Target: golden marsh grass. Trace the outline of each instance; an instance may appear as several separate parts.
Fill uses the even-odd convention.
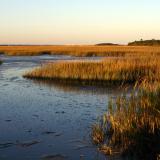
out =
[[[132,83],[137,81],[138,80],[146,79],[146,78],[151,81],[153,81],[159,79],[160,65],[160,58],[158,57],[153,58],[153,57],[145,57],[141,58],[112,58],[106,59],[99,61],[60,61],[58,62],[45,64],[41,67],[37,68],[32,71],[25,74],[24,77],[30,78],[45,79],[49,79],[58,80],[56,79],[65,80],[75,80],[80,81],[99,82],[108,82],[115,83],[113,82],[128,83]]]
[[[126,56],[131,55],[133,56],[138,54],[139,55],[160,55],[160,47],[156,46],[105,46],[85,45],[64,45],[60,46],[56,45],[58,46],[0,46],[0,53],[12,56],[16,56],[16,55],[20,56],[29,55],[31,56],[36,55],[51,54],[49,55],[60,54],[66,55],[81,56]]]

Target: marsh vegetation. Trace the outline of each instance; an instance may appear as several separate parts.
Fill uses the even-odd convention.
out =
[[[45,55],[45,54],[54,55],[58,54],[64,55],[83,56],[115,56],[126,56],[140,55],[144,56],[149,55],[160,55],[160,47],[154,46],[155,47],[143,46],[119,46],[115,45],[111,46],[111,45],[106,46],[88,45],[64,45],[60,46],[56,45],[58,46],[0,46],[0,53],[3,54],[13,56],[22,56]]]
[[[160,58],[158,57],[155,58],[151,57],[142,57],[140,58],[120,58],[116,59],[114,58],[110,58],[98,61],[60,61],[55,63],[51,63],[45,64],[41,67],[37,68],[32,71],[25,74],[24,77],[31,78],[43,79],[62,80],[66,80],[71,81],[75,80],[79,82],[85,82],[91,83],[98,82],[102,82],[103,84],[107,82],[114,83],[132,83],[142,79],[146,78],[152,81],[159,79],[160,65]]]
[[[156,160],[160,152],[160,101],[159,96],[160,98],[160,93],[159,84],[155,84],[152,86],[147,86],[151,84],[143,84],[143,88],[139,88],[139,91],[133,91],[129,97],[124,94],[123,96],[119,97],[115,100],[111,100],[108,105],[108,110],[100,119],[98,123],[93,125],[92,132],[92,139],[95,144],[97,144],[99,150],[105,154],[114,154],[114,152],[118,152],[125,157],[128,156],[132,157],[134,159],[154,159]]]

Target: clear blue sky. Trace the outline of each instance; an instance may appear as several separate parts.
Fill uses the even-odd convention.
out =
[[[105,42],[123,43],[127,43],[128,41],[137,40],[141,38],[146,39],[160,39],[160,0],[0,0],[0,43],[25,44],[87,44]]]

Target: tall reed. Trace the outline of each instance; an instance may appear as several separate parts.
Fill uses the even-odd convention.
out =
[[[137,159],[146,159],[150,160],[151,159],[156,160],[160,153],[160,86],[158,82],[158,85],[153,84],[151,88],[149,84],[143,84],[143,88],[139,88],[138,92],[134,91],[128,98],[126,95],[119,97],[114,101],[110,101],[108,105],[108,111],[103,115],[101,119],[97,124],[93,125],[92,134],[92,138],[94,143],[98,144],[100,150],[107,154],[108,154],[108,148],[112,151],[117,150],[121,153],[125,155],[129,155]]]

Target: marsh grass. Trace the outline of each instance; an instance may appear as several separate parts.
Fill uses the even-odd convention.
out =
[[[151,81],[153,81],[157,79],[159,79],[160,65],[160,58],[147,57],[145,58],[133,58],[113,59],[115,58],[107,59],[107,58],[101,61],[57,61],[59,62],[45,64],[41,67],[37,68],[32,71],[25,74],[24,77],[28,78],[39,79],[48,79],[66,81],[76,81],[79,83],[87,82],[90,83],[100,83],[104,84],[111,83],[120,83],[118,84],[127,83],[133,83],[139,80],[139,81],[147,78]]]
[[[160,87],[156,84],[152,85],[144,83],[142,88],[142,85],[138,91],[134,91],[128,98],[126,95],[119,97],[114,101],[111,100],[108,105],[109,110],[105,113],[97,124],[93,125],[92,134],[92,139],[95,144],[97,144],[101,151],[105,154],[105,150],[100,149],[105,145],[113,151],[118,149],[121,154],[133,157],[136,159],[157,159],[158,154],[160,154]]]
[[[147,47],[149,46],[116,46],[118,45],[112,46],[108,46],[80,45],[64,45],[62,46],[0,46],[0,53],[3,54],[13,56],[24,56],[29,55],[27,56],[42,55],[46,54],[53,55],[58,54],[78,56],[110,56],[115,57],[120,56],[124,57],[125,56],[133,56],[137,55],[137,54],[142,56],[151,55],[160,55],[160,47],[154,46]]]

